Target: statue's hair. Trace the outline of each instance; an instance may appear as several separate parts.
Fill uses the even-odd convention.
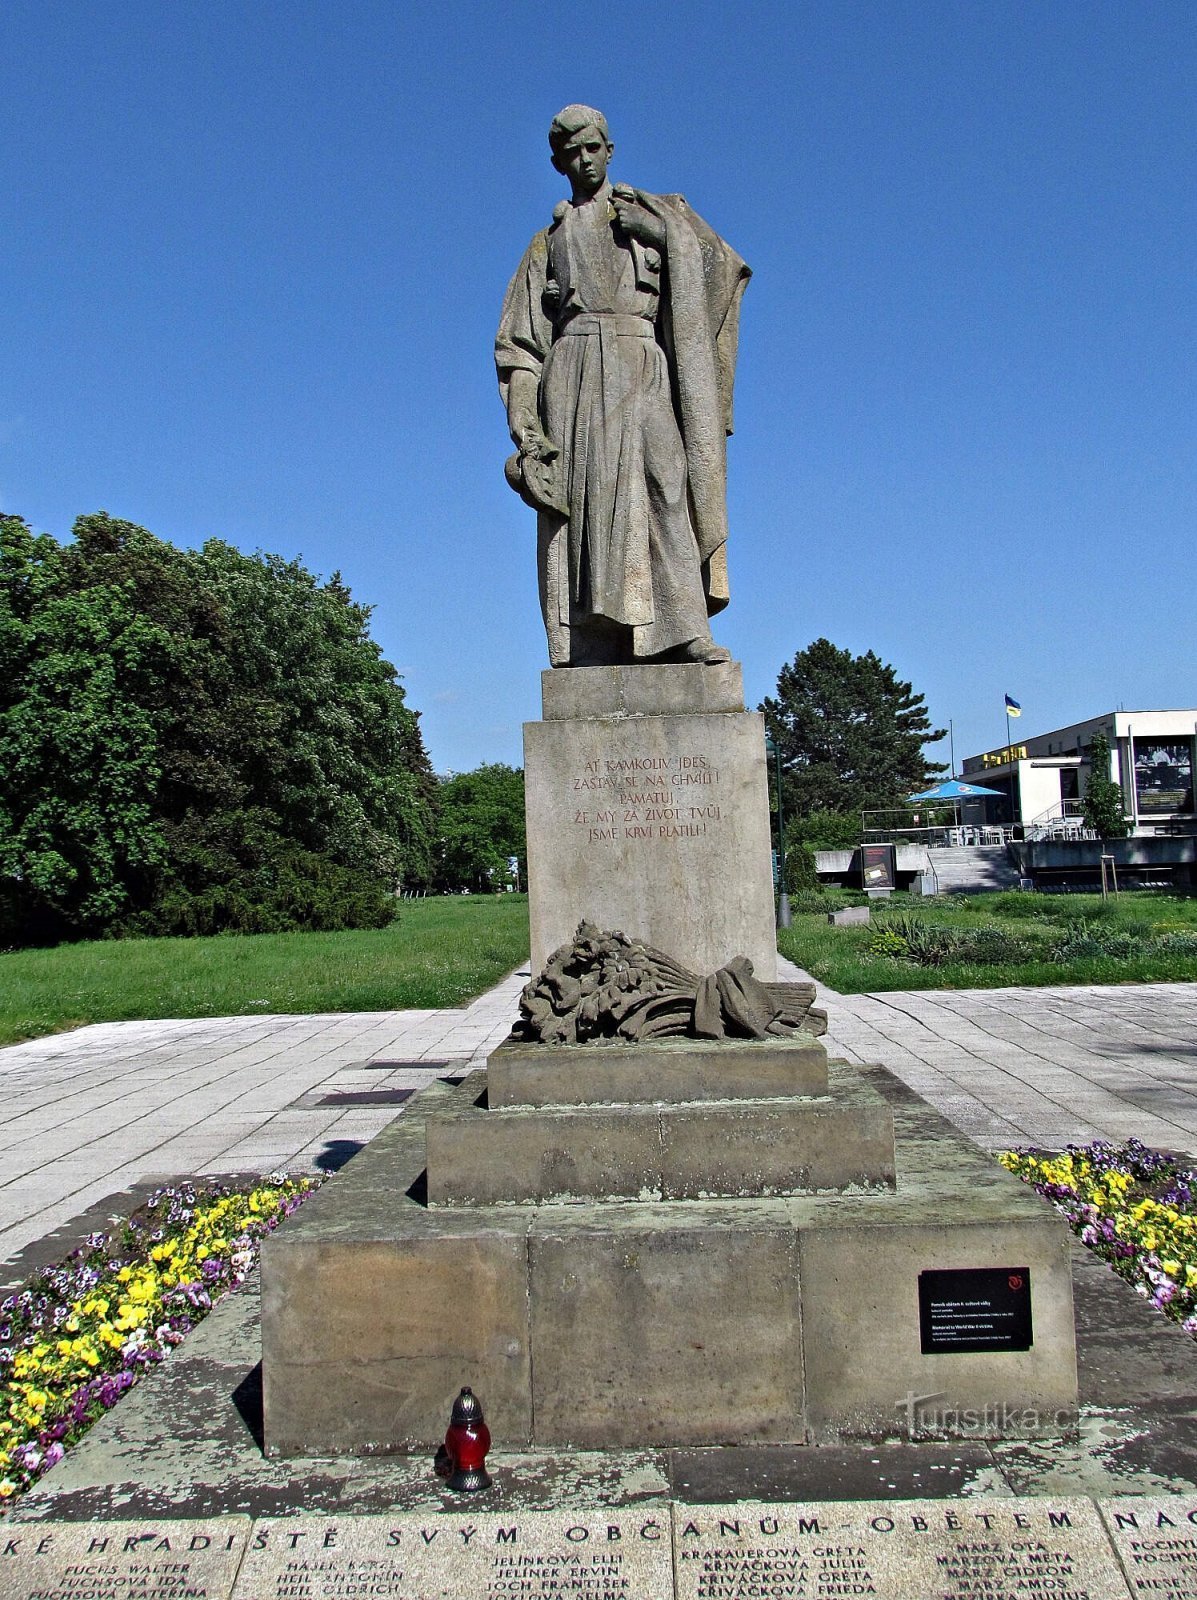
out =
[[[569,138],[591,126],[597,128],[607,143],[611,142],[607,122],[603,114],[594,108],[583,104],[569,104],[554,117],[549,130],[549,141],[554,157],[559,156]]]

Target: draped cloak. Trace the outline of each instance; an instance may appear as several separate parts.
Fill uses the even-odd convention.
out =
[[[552,226],[534,236],[506,292],[496,344],[496,361],[504,403],[511,372],[522,369],[536,376],[541,427],[560,452],[563,512],[539,512],[541,596],[553,665],[586,659],[571,643],[571,632],[596,621],[632,629],[632,657],[652,656],[707,632],[706,618],[727,604],[726,436],[730,433],[740,300],[750,269],[680,197],[636,192],[636,199],[665,224],[664,251],[624,238],[614,226],[606,187],[582,206],[559,206]]]

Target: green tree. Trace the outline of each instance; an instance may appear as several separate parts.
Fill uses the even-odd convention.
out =
[[[436,874],[436,886],[452,891],[467,887],[476,892],[491,892],[504,886],[511,878],[510,861],[517,860],[519,885],[526,884],[526,840],[523,771],[503,764],[485,764],[474,770],[444,778],[440,786],[439,828],[441,837]]]
[[[1122,789],[1110,776],[1110,746],[1106,734],[1098,732],[1087,749],[1089,772],[1082,803],[1082,815],[1086,826],[1094,831],[1100,840],[1118,839],[1126,837],[1128,830]]]
[[[946,730],[933,728],[927,716],[925,699],[871,651],[857,657],[821,638],[802,651],[779,674],[776,697],[765,698],[760,708],[781,751],[785,809],[790,817],[801,818],[820,811],[845,813],[900,804],[907,796],[935,781],[946,768],[925,758],[923,746],[946,737]]]
[[[166,857],[165,837],[156,802],[161,772],[152,690],[173,653],[170,634],[140,612],[127,588],[119,582],[72,588],[61,548],[49,535],[35,536],[21,518],[0,518],[0,814],[0,939],[50,941],[71,932],[99,932],[137,903]]]
[[[357,604],[337,576],[323,584],[297,562],[244,554],[217,540],[197,552],[180,550],[136,526],[101,513],[76,520],[73,543],[64,547],[8,518],[0,548],[0,758],[11,776],[0,815],[0,897],[29,938],[101,931],[180,932],[378,925],[392,916],[399,883],[427,881],[432,866],[436,787],[414,713],[369,632],[369,608]]]
[[[786,886],[788,893],[818,886],[815,855],[818,850],[853,849],[861,843],[861,820],[858,812],[839,812],[822,809],[786,819]]]
[[[226,726],[237,734],[234,770],[242,804],[275,818],[281,836],[341,864],[370,872],[394,885],[428,882],[433,862],[437,787],[419,729],[418,714],[409,709],[394,670],[369,635],[370,608],[355,603],[337,574],[323,585],[299,563],[274,556],[248,557],[221,541],[208,541],[199,558],[206,578],[220,603],[229,634],[223,671],[227,697]]]

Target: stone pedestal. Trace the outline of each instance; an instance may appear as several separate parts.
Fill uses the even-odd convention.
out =
[[[729,1046],[728,1099],[679,1099],[677,1067],[661,1072],[666,1091],[657,1101],[614,1102],[623,1087],[642,1094],[662,1047],[608,1047],[617,1074],[608,1103],[596,1105],[597,1050],[541,1047],[545,1064],[529,1077],[515,1060],[502,1065],[504,1108],[490,1109],[477,1080],[433,1085],[262,1248],[264,1425],[267,1453],[284,1456],[430,1450],[442,1437],[451,1400],[464,1383],[480,1394],[497,1448],[829,1442],[902,1436],[914,1402],[933,1400],[944,1431],[974,1438],[1057,1433],[1077,1404],[1068,1229],[1060,1217],[885,1069],[821,1061],[822,1046],[810,1039],[767,1067],[771,1097],[756,1098],[735,1044]],[[977,1349],[974,1331],[988,1318],[978,1280],[1025,1289],[1028,1337]],[[929,1343],[923,1279],[959,1272],[939,1300],[940,1332]],[[695,1062],[695,1084],[708,1091],[718,1079],[718,1059]]]
[[[737,955],[748,955],[763,982],[776,978],[775,924],[763,717],[745,710],[739,664],[630,666],[558,669],[542,674],[543,721],[524,725],[524,743],[532,970],[537,973],[555,948],[569,941],[582,919],[645,941],[705,976]]]

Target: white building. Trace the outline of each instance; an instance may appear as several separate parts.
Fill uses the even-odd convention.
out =
[[[1133,838],[1197,832],[1194,804],[1193,772],[1197,759],[1197,707],[1174,710],[1115,711],[965,759],[962,773],[967,780],[999,791],[1002,798],[965,802],[964,821],[1015,824],[1029,840],[1067,833],[1079,813],[1090,770],[1089,749],[1096,734],[1105,733],[1111,750],[1110,775],[1122,788],[1125,813]]]

